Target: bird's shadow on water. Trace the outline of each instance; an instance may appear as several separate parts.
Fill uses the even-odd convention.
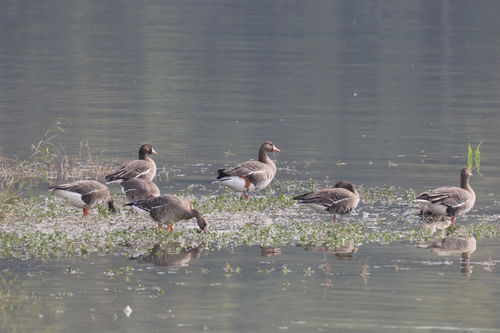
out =
[[[173,242],[166,245],[162,245],[159,243],[154,244],[152,248],[149,252],[130,258],[131,260],[135,260],[139,263],[144,264],[153,264],[154,266],[173,267],[187,267],[191,261],[200,258],[203,248],[199,247],[187,249],[179,249],[183,245],[178,242]]]
[[[417,248],[428,249],[435,255],[445,257],[460,255],[460,271],[466,276],[470,276],[473,271],[473,267],[471,264],[471,254],[477,250],[477,241],[475,237],[471,235],[467,235],[466,229],[452,225],[451,220],[445,217],[424,217],[422,221],[421,227],[430,231],[434,238],[435,239],[416,245]]]

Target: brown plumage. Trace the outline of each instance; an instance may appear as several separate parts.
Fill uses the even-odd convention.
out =
[[[143,178],[132,178],[121,182],[122,190],[125,194],[127,202],[128,203],[135,201],[144,200],[161,195],[158,187],[155,183],[150,180]]]
[[[143,178],[151,180],[155,177],[156,173],[156,165],[153,159],[146,155],[151,154],[158,154],[153,148],[151,144],[143,144],[139,150],[139,159],[135,160],[127,161],[123,163],[115,170],[111,174],[106,175],[105,179],[107,183],[117,182],[121,182],[124,180],[135,178]]]
[[[208,231],[208,224],[203,216],[197,210],[192,208],[192,204],[189,200],[172,195],[162,195],[164,196],[155,197],[145,200],[136,201],[126,204],[126,206],[132,206],[142,215],[150,218],[156,221],[159,227],[166,223],[168,224],[168,229],[173,231],[173,223],[183,220],[187,220],[192,218],[196,218],[198,225],[202,231]]]
[[[62,184],[54,186],[50,186],[49,188],[55,195],[64,199],[72,205],[78,208],[82,208],[84,217],[89,214],[90,210],[103,203],[107,203],[110,211],[116,212],[112,198],[109,189],[104,185],[99,182],[92,180],[83,180],[70,183]]]
[[[216,182],[221,183],[229,187],[235,191],[244,193],[245,198],[248,198],[248,192],[252,192],[266,188],[276,175],[276,167],[274,163],[268,156],[268,152],[280,152],[279,148],[270,142],[265,142],[260,146],[258,157],[258,161],[247,161],[232,167],[217,170],[218,174]]]
[[[460,176],[460,187],[440,187],[433,190],[421,193],[415,200],[420,203],[421,207],[420,215],[442,215],[451,216],[452,220],[452,224],[455,224],[457,216],[463,215],[470,211],[473,207],[476,199],[475,193],[469,183],[469,179],[472,174],[468,168],[462,168]]]
[[[346,181],[340,181],[335,184],[334,188],[324,188],[292,198],[302,204],[307,204],[319,212],[327,214],[333,214],[333,222],[336,222],[336,214],[342,215],[348,213],[357,207],[360,199],[358,193],[354,187],[354,185]]]

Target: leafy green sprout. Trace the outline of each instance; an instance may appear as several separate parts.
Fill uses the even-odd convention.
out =
[[[480,148],[481,144],[482,145],[483,141],[481,141],[476,147],[474,150],[470,144],[468,144],[467,163],[468,168],[472,171],[475,165],[475,167],[478,174],[482,175],[480,171],[480,154],[481,156]]]

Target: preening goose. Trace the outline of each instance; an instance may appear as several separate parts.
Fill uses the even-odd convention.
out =
[[[155,177],[156,173],[156,165],[153,159],[146,155],[151,154],[158,154],[153,148],[151,144],[143,144],[139,150],[139,159],[135,160],[127,161],[123,163],[115,170],[111,174],[106,175],[105,179],[107,183],[120,182],[120,183],[124,180],[135,178],[143,178],[151,180]]]
[[[245,198],[248,199],[248,192],[252,192],[266,188],[276,175],[276,167],[274,163],[268,156],[268,152],[280,152],[280,149],[270,142],[265,142],[260,146],[258,157],[258,161],[247,161],[232,167],[220,169],[219,168],[216,182],[223,184],[238,192],[243,192]]]
[[[192,208],[192,204],[189,200],[172,195],[162,195],[164,196],[155,197],[145,200],[136,201],[126,204],[126,206],[132,206],[142,215],[152,219],[156,221],[159,227],[166,223],[169,231],[173,231],[173,223],[183,220],[187,220],[192,218],[196,218],[198,225],[202,231],[208,231],[208,224],[200,212]]]
[[[299,204],[307,204],[317,211],[327,214],[333,214],[333,222],[336,222],[336,214],[342,215],[348,213],[357,207],[360,197],[353,184],[347,181],[340,181],[335,184],[334,188],[324,188],[292,198],[298,201]]]
[[[457,216],[463,215],[470,211],[473,207],[476,199],[475,193],[469,183],[469,179],[472,174],[468,168],[462,168],[460,176],[460,187],[440,187],[433,190],[421,193],[415,200],[420,203],[421,207],[420,215],[443,215],[450,216],[452,224],[455,224]]]
[[[107,203],[110,211],[116,212],[112,198],[109,189],[104,185],[99,182],[92,180],[82,180],[73,182],[49,187],[49,188],[53,194],[62,198],[75,207],[83,209],[83,215],[86,216],[90,214],[90,210],[103,203]]]
[[[150,180],[143,178],[133,178],[124,181],[121,183],[122,189],[126,196],[127,204],[134,201],[145,200],[154,197],[160,196],[160,191],[158,187],[155,183]]]

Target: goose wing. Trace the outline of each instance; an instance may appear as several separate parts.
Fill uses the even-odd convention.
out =
[[[465,204],[468,198],[468,192],[460,187],[441,187],[436,189],[429,191],[421,193],[416,199],[418,201],[425,201],[429,202],[433,204],[440,204],[444,205],[448,207],[455,208],[461,206]]]
[[[107,190],[106,186],[96,181],[90,180],[84,180],[80,181],[76,181],[71,183],[62,184],[54,186],[50,186],[49,189],[54,190],[59,190],[72,192],[77,193],[81,195],[87,195],[98,192]]]
[[[52,190],[57,190],[71,192],[81,195],[81,200],[87,204],[92,204],[96,199],[101,198],[105,198],[108,194],[108,188],[104,185],[96,181],[90,180],[84,180],[80,181],[76,181],[71,183],[62,184],[54,186],[48,188]]]
[[[266,164],[258,161],[247,161],[232,167],[224,169],[218,169],[218,175],[217,179],[221,179],[225,177],[238,176],[243,177],[247,177],[253,175],[265,173],[268,167]]]
[[[320,189],[316,191],[307,193],[293,198],[299,201],[299,203],[310,204],[314,204],[324,206],[328,210],[334,209],[341,205],[346,201],[350,199],[353,193],[346,189],[342,188],[329,188],[325,189]]]
[[[187,200],[171,195],[163,195],[165,196],[155,197],[145,200],[141,200],[126,204],[129,206],[134,206],[144,211],[149,213],[150,217],[157,221],[176,221],[182,219],[189,218],[190,202]]]
[[[149,173],[153,167],[150,162],[143,160],[131,160],[133,161],[128,161],[121,164],[118,169],[117,169],[110,174],[105,177],[106,182],[111,182],[111,181],[143,177]]]

